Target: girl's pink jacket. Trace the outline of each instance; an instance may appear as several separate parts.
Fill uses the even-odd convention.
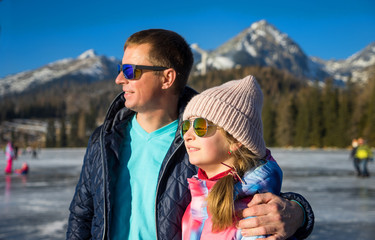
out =
[[[190,191],[191,191],[192,199],[184,214],[182,222],[182,228],[183,240],[196,240],[200,239],[205,240],[223,240],[252,239],[263,238],[266,236],[248,237],[242,237],[240,229],[235,228],[235,226],[226,229],[220,232],[212,232],[212,223],[210,214],[207,210],[207,204],[206,199],[209,191],[220,178],[227,175],[230,171],[223,172],[209,179],[203,170],[199,169],[198,174],[189,179],[188,179]],[[282,179],[282,171],[276,162],[272,157],[268,150],[264,164],[247,172],[242,179],[245,183],[237,182],[235,185],[234,195],[235,203],[235,210],[241,210],[246,208],[247,203],[251,200],[253,195],[257,193],[271,192],[275,194],[280,194]]]

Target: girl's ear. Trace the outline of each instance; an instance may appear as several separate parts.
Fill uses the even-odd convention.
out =
[[[239,149],[242,145],[240,142],[236,142],[238,143],[234,143],[230,145],[230,150],[233,152]]]
[[[162,89],[166,89],[170,88],[173,84],[175,80],[177,75],[176,71],[172,68],[170,68],[163,71],[163,76]]]

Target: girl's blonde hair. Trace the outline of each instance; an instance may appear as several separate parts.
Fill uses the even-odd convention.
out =
[[[233,194],[235,181],[232,175],[228,174],[227,176],[221,178],[213,187],[209,193],[207,199],[207,204],[208,210],[212,217],[212,232],[218,232],[223,230],[234,225],[238,220],[235,214]],[[239,148],[231,153],[234,156],[235,160],[233,164],[234,167],[237,171],[238,175],[242,178],[245,172],[254,167],[260,164],[259,158],[254,155],[249,149],[241,145]],[[234,144],[238,142],[234,137],[224,130],[221,129],[229,144]]]

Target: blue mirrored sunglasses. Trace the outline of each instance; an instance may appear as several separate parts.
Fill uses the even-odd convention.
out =
[[[141,76],[143,68],[144,70],[161,71],[168,69],[167,67],[153,66],[138,65],[130,64],[118,64],[118,74],[121,72],[123,72],[124,77],[129,80],[138,80]]]

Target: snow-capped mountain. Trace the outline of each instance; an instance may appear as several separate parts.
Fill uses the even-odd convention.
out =
[[[335,60],[326,61],[316,58],[314,60],[322,64],[324,70],[329,74],[335,78],[333,79],[340,79],[345,82],[350,79],[355,82],[364,82],[369,78],[368,74],[367,67],[371,66],[375,64],[375,41],[366,47],[362,50],[349,57],[348,59],[335,61]]]
[[[75,58],[70,58],[56,61],[35,70],[27,71],[12,75],[10,75],[0,80],[0,96],[12,93],[19,93],[27,90],[36,88],[48,83],[61,80],[72,80],[89,82],[113,78],[116,76],[116,65],[119,61],[112,57],[108,58],[104,56],[98,56],[91,48]]]
[[[308,57],[303,51],[298,44],[293,41],[287,34],[281,32],[275,27],[264,20],[256,22],[233,38],[215,50],[210,52],[206,52],[207,56],[205,65],[207,69],[228,69],[240,66],[248,66],[252,65],[267,66],[271,66],[288,71],[296,76],[312,80],[323,80],[331,75],[337,81],[342,82],[346,82],[351,75],[352,80],[358,81],[364,77],[362,73],[366,67],[375,64],[375,43],[371,44],[366,48],[360,52],[345,60],[337,61],[325,61],[318,58]],[[196,64],[198,70],[204,69],[204,64],[199,58]]]
[[[256,22],[233,38],[215,50],[211,51],[205,51],[196,46],[192,45],[192,48],[197,49],[194,53],[195,65],[198,70],[227,69],[243,66],[257,65],[262,66],[270,66],[285,70],[302,79],[318,80],[322,81],[328,77],[332,77],[338,82],[344,83],[350,79],[353,81],[362,82],[366,82],[370,73],[366,70],[370,66],[375,65],[375,41],[362,50],[345,60],[331,60],[327,61],[314,57],[307,56],[299,45],[295,42],[286,34],[281,32],[274,26],[263,20]],[[89,82],[107,79],[114,79],[116,75],[116,64],[121,61],[111,57],[99,56],[95,54],[94,50],[88,50],[76,58],[63,59],[34,70],[19,73],[0,79],[0,97],[13,93],[19,93],[36,88],[50,83],[67,80],[72,81]],[[205,64],[202,63],[202,59],[205,59]]]

